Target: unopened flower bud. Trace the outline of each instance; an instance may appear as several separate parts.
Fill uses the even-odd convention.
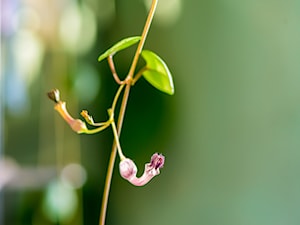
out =
[[[58,89],[55,89],[51,90],[51,91],[47,93],[47,95],[50,99],[56,103],[58,103],[60,100],[60,94]]]
[[[134,177],[136,177],[137,172],[137,168],[135,164],[131,159],[127,158],[125,158],[125,159],[121,161],[119,165],[120,171],[121,176],[125,179],[129,180]]]
[[[58,89],[54,89],[47,93],[47,94],[50,99],[56,103],[54,109],[59,112],[59,113],[63,118],[69,125],[72,129],[74,131],[78,133],[83,133],[87,131],[88,130],[85,123],[82,120],[78,119],[74,119],[68,112],[66,108],[66,103],[60,100],[60,94]]]
[[[156,153],[151,157],[151,161],[145,165],[145,169],[143,174],[140,178],[136,177],[137,172],[137,168],[135,164],[131,159],[127,158],[123,159],[120,163],[119,165],[120,173],[123,178],[127,180],[131,183],[136,186],[142,186],[148,183],[152,178],[160,173],[159,169],[163,167],[165,159],[165,157],[161,154]]]
[[[95,124],[93,119],[92,116],[89,115],[87,110],[82,110],[81,112],[81,116],[90,124]]]

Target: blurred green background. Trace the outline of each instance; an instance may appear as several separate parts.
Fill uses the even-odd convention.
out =
[[[300,0],[255,0],[249,1],[227,0],[161,0],[145,46],[159,55],[166,61],[173,75],[175,86],[175,96],[168,96],[159,92],[142,79],[132,88],[121,137],[121,143],[125,155],[133,159],[141,171],[154,152],[162,152],[166,157],[166,163],[159,176],[144,187],[134,187],[120,177],[116,166],[112,184],[106,224],[169,225],[195,224],[200,225],[300,225]],[[53,109],[53,103],[47,99],[46,94],[51,88],[58,88],[72,115],[79,115],[80,109],[87,109],[96,121],[107,120],[106,110],[110,105],[117,87],[105,62],[97,63],[98,56],[113,44],[123,38],[140,34],[146,18],[149,1],[137,0],[116,1],[110,0],[44,0],[1,0],[1,44],[0,169],[0,223],[5,225],[98,224],[98,220],[106,169],[113,139],[111,129],[95,135],[76,135]],[[117,71],[123,78],[127,75],[134,48],[119,54],[116,58]]]

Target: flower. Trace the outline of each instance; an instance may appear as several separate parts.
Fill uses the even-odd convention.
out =
[[[53,89],[53,90],[48,93],[47,92],[48,97],[56,103],[54,107],[55,110],[59,112],[59,113],[63,118],[69,125],[72,129],[74,131],[78,133],[84,133],[88,130],[85,123],[82,120],[78,119],[74,119],[68,112],[66,108],[66,103],[62,101],[60,101],[59,90],[57,89]]]
[[[137,168],[135,164],[131,159],[127,158],[124,159],[120,161],[119,167],[120,173],[123,178],[127,180],[131,183],[136,186],[142,186],[146,184],[155,176],[159,174],[160,174],[160,168],[162,168],[164,164],[165,158],[162,154],[161,154],[156,153],[152,155],[150,162],[145,165],[145,169],[143,175],[139,178],[136,176],[137,172]]]

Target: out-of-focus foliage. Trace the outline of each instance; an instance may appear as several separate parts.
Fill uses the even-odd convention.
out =
[[[172,72],[177,93],[170,97],[152,89],[143,78],[132,88],[121,136],[122,150],[141,168],[154,151],[161,152],[166,156],[165,166],[160,175],[148,185],[142,188],[133,187],[121,178],[115,170],[108,209],[107,224],[157,224],[250,225],[299,224],[300,184],[299,174],[300,168],[300,63],[300,2],[295,0],[211,1],[160,0],[145,48],[159,53]],[[1,158],[0,171],[0,224],[54,224],[55,212],[53,205],[58,204],[51,191],[65,192],[61,200],[78,207],[66,209],[64,224],[98,224],[101,198],[107,163],[112,142],[112,134],[109,130],[93,136],[75,135],[59,116],[55,114],[52,103],[47,100],[46,92],[53,88],[59,88],[64,96],[73,115],[87,108],[96,121],[104,121],[117,87],[107,66],[96,62],[99,54],[124,37],[140,35],[146,16],[148,1],[129,0],[125,1],[97,0],[68,1],[1,0],[1,59],[0,150]],[[130,49],[121,52],[114,58],[118,74],[125,77],[128,72],[131,54]],[[81,170],[71,169],[68,173],[62,172],[75,163]]]

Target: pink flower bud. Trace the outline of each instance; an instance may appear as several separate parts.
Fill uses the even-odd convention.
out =
[[[135,164],[131,159],[127,158],[126,158],[120,162],[119,167],[121,176],[125,179],[129,180],[135,177],[136,177],[137,172],[137,168]]]
[[[59,101],[54,107],[68,124],[69,124],[73,131],[77,132],[78,133],[82,133],[86,131],[87,129],[86,125],[82,120],[78,119],[74,119],[68,112],[66,108],[66,103],[61,101]]]
[[[151,161],[145,165],[145,169],[143,174],[139,179],[136,175],[137,173],[137,168],[135,164],[131,159],[127,158],[121,161],[119,165],[120,173],[123,178],[127,180],[131,183],[136,186],[142,186],[148,183],[152,178],[160,173],[159,169],[163,167],[165,158],[162,154],[155,153],[151,158]]]

